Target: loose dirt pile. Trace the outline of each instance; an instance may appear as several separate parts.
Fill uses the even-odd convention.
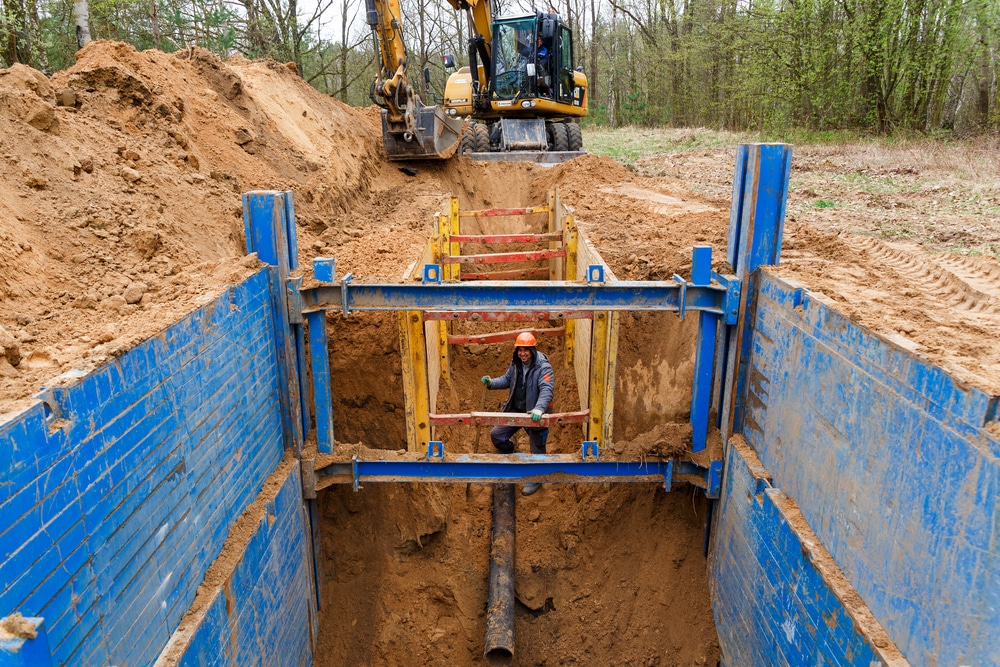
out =
[[[716,247],[716,269],[723,266],[733,155],[671,155],[701,194],[672,177],[628,169],[609,159],[589,156],[549,169],[527,164],[481,164],[458,158],[445,164],[418,164],[415,177],[384,160],[376,112],[349,108],[319,94],[282,64],[234,59],[224,64],[205,51],[139,53],[119,43],[95,42],[80,52],[76,66],[49,79],[22,66],[0,71],[0,325],[0,414],[24,407],[39,387],[70,368],[89,369],[168,325],[258,266],[245,257],[240,193],[257,189],[294,190],[301,264],[320,254],[335,256],[339,274],[350,271],[359,279],[399,279],[432,232],[433,215],[453,193],[467,209],[540,203],[552,187],[574,208],[578,223],[621,279],[662,279],[690,273],[690,247],[703,242]],[[665,492],[648,485],[554,486],[518,503],[518,664],[713,664],[718,657],[702,553],[705,507],[687,491]],[[321,492],[324,608],[317,664],[472,664],[479,661],[484,620],[489,511],[489,487],[371,486],[358,494],[339,488]],[[886,335],[906,337],[921,354],[988,391],[1000,394],[1000,266],[993,260],[923,252],[850,234],[795,210],[787,226],[783,271],[838,302],[852,317]],[[683,421],[688,410],[696,319],[640,313],[623,315],[615,412],[616,449],[659,447],[674,436],[653,430],[660,424]],[[395,314],[354,315],[347,320],[329,315],[337,439],[380,449],[406,446]],[[479,374],[500,374],[510,359],[509,347],[456,352],[454,380],[441,390],[441,403],[454,411],[480,409]],[[550,451],[566,453],[579,445],[578,433],[554,430]],[[566,410],[574,392],[556,363],[556,381]],[[558,345],[541,338],[542,349],[558,357]]]

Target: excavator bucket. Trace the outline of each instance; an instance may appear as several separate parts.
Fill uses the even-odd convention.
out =
[[[457,151],[465,124],[464,119],[447,117],[439,106],[426,106],[420,105],[417,109],[416,131],[411,134],[390,132],[386,110],[382,111],[383,136],[387,155],[390,160],[435,159],[447,159]]]

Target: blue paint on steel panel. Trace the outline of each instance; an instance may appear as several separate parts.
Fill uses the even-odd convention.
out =
[[[28,575],[10,581],[0,602],[6,608],[15,597],[32,606],[44,605],[59,623],[64,638],[58,651],[65,660],[80,664],[107,664],[104,637],[129,650],[129,659],[148,663],[182,614],[181,600],[190,600],[205,568],[214,557],[229,523],[251,499],[282,454],[280,425],[276,424],[277,370],[267,311],[245,308],[241,304],[264,303],[265,296],[241,298],[253,281],[268,285],[268,272],[262,272],[162,334],[71,385],[48,393],[54,409],[70,421],[69,427],[49,434],[39,404],[0,427],[0,478],[0,505],[23,508],[10,522],[3,511],[0,532],[23,537],[43,523],[48,534],[57,536],[70,521],[70,530],[46,550],[35,549]],[[100,522],[90,544],[102,550],[95,563],[110,554],[130,562],[126,568],[107,562],[99,573],[90,566],[83,516]],[[196,523],[190,512],[193,501],[209,487],[222,489],[210,523]],[[102,629],[98,600],[112,600],[121,620]],[[170,463],[211,465],[214,469],[171,476]],[[119,530],[109,543],[97,540],[101,522]],[[203,546],[205,531],[219,535],[213,553]],[[195,431],[215,454],[204,456],[206,448],[188,439]],[[115,571],[122,575],[110,583],[104,576]],[[228,411],[229,422],[219,418],[218,408]],[[242,449],[241,464],[230,465]],[[197,479],[202,488],[187,486]]]
[[[982,577],[981,571],[996,572],[997,568],[981,559],[996,540],[998,439],[982,430],[994,400],[980,390],[959,384],[910,353],[863,330],[838,313],[765,273],[762,279],[753,362],[756,371],[772,378],[767,405],[753,416],[760,429],[746,433],[763,460],[788,491],[800,498],[804,515],[904,653],[948,664],[1000,661],[987,639],[1000,625],[1000,576]],[[829,488],[827,470],[838,470],[838,491]],[[932,470],[937,483],[927,485],[927,473]],[[894,567],[904,561],[913,567]]]
[[[573,282],[543,281],[478,281],[474,283],[408,284],[376,283],[372,284],[326,285],[303,289],[301,295],[307,310],[332,309],[342,304],[346,295],[348,310],[486,310],[506,312],[529,310],[561,310],[585,308],[589,310],[657,310],[677,312],[680,306],[679,299],[680,287],[672,282],[640,281],[619,281],[609,284],[581,284]],[[711,312],[722,315],[726,289],[712,284],[705,287],[687,286],[685,309]]]
[[[322,453],[331,453],[334,441],[330,368],[328,357],[326,322],[325,312],[308,313],[308,322],[310,346],[310,354],[312,365],[313,393],[318,451]]]
[[[47,630],[48,626],[47,620],[41,617],[28,617],[24,619],[33,625],[36,636],[31,639],[20,638],[0,639],[0,667],[49,667],[53,665],[49,639]]]
[[[861,634],[807,556],[805,548],[774,499],[782,494],[776,489],[766,488],[762,494],[756,495],[757,481],[737,448],[730,446],[727,453],[725,489],[720,504],[711,564],[713,607],[724,663],[735,665],[860,665],[883,664],[870,639]]]
[[[743,218],[743,204],[746,191],[754,186],[748,182],[749,173],[747,165],[751,146],[747,144],[741,144],[737,146],[731,203],[726,254],[727,263],[732,267],[736,267],[741,253],[741,225]]]

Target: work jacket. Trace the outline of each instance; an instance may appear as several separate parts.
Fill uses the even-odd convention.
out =
[[[551,405],[554,392],[553,377],[553,371],[547,356],[536,349],[532,348],[532,360],[528,366],[525,375],[527,412],[537,409],[545,413],[551,411]],[[503,376],[490,380],[489,389],[500,389],[509,388],[510,393],[502,411],[507,412],[512,411],[516,380],[521,371],[522,363],[515,348],[511,364]]]

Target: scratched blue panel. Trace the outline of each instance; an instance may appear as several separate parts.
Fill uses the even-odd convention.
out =
[[[860,632],[807,556],[801,540],[773,499],[781,495],[777,489],[768,488],[758,495],[758,483],[738,448],[730,447],[727,454],[726,479],[713,541],[711,576],[713,608],[725,665],[790,665],[806,667],[817,665],[883,665],[870,639]]]
[[[219,592],[213,599],[190,642],[188,647],[179,660],[179,667],[207,667],[218,664],[220,659],[228,658],[231,652],[231,646],[229,640],[229,630],[226,612],[226,600],[225,595]]]
[[[758,299],[745,434],[781,487],[800,501],[802,512],[904,654],[937,664],[1000,664],[1000,646],[987,640],[1000,626],[1000,569],[987,557],[999,539],[997,480],[1000,476],[1000,440],[982,428],[995,414],[996,398],[960,383],[907,351],[868,332],[809,295],[764,274]]]
[[[271,297],[261,289],[271,285],[271,274],[263,270],[210,305],[73,384],[49,394],[70,427],[49,434],[39,404],[0,426],[0,529],[4,545],[27,538],[22,558],[5,552],[1,567],[24,570],[23,575],[3,579],[6,592],[0,595],[0,613],[21,603],[44,608],[58,628],[57,659],[73,664],[148,664],[182,615],[231,522],[251,500],[282,454]],[[203,516],[209,523],[195,523],[191,503],[208,488],[219,489],[219,511]],[[173,474],[182,459],[178,445],[184,445],[207,470]],[[199,430],[201,441],[222,446],[204,459],[187,436]],[[219,536],[212,554],[202,548],[206,536]],[[202,480],[204,490],[188,489],[189,480]],[[89,532],[80,520],[84,514],[95,525]],[[236,455],[236,465],[225,466],[227,457]],[[114,658],[108,656],[108,647],[119,647]]]

